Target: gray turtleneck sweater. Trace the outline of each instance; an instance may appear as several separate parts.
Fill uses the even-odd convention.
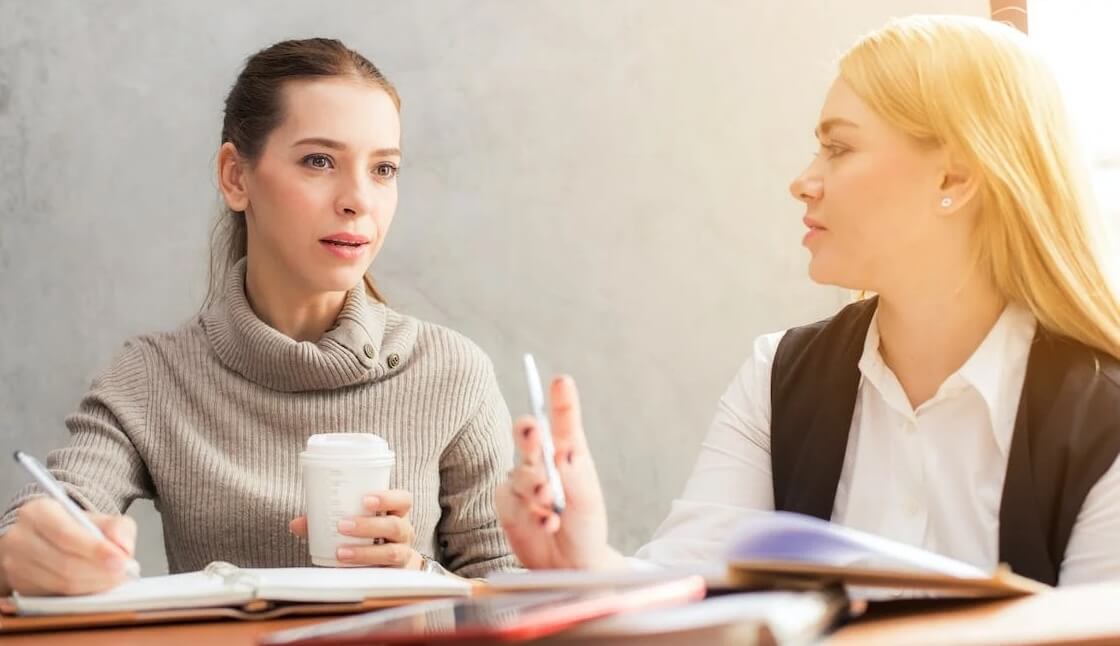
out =
[[[410,517],[416,536],[413,547],[461,575],[471,577],[517,566],[494,513],[492,491],[512,464],[511,422],[488,357],[470,341],[451,330],[404,316],[367,297],[360,286],[350,291],[335,324],[317,343],[294,341],[259,320],[245,298],[243,261],[232,270],[221,300],[175,332],[142,336],[128,341],[109,369],[97,377],[75,413],[65,419],[72,436],[67,446],[49,453],[46,466],[84,508],[109,513],[123,512],[137,498],[153,498],[162,516],[170,572],[198,570],[217,559],[251,567],[310,566],[307,542],[288,533],[288,521],[304,512],[298,455],[310,435],[323,432],[369,432],[384,437],[397,456],[390,486],[410,491],[415,502]],[[15,521],[15,508],[39,492],[32,485],[19,492],[0,521],[0,534]]]

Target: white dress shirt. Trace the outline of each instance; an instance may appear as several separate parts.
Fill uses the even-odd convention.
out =
[[[861,377],[844,461],[832,512],[833,522],[936,552],[989,570],[998,564],[999,510],[1012,435],[1036,321],[1025,307],[1008,306],[979,347],[961,368],[943,383],[933,398],[913,409],[897,378],[880,357],[877,314],[873,317],[859,364]],[[770,368],[783,332],[757,338],[752,353],[721,399],[692,475],[651,542],[640,549],[637,558],[667,565],[720,561],[729,535],[746,514],[774,509],[770,448]],[[1078,516],[1060,569],[1060,584],[1120,578],[1120,460],[1106,472],[1089,493]]]

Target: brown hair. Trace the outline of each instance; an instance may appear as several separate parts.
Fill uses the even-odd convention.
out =
[[[300,40],[285,40],[266,48],[249,57],[226,98],[221,143],[233,143],[241,157],[251,165],[256,163],[270,134],[285,119],[281,89],[285,81],[323,77],[350,77],[368,82],[384,90],[400,111],[400,98],[395,88],[371,61],[336,39],[311,38]],[[247,253],[247,233],[244,213],[223,208],[211,231],[209,285],[204,307],[216,301],[231,267]],[[384,301],[371,276],[367,273],[363,278],[367,293],[379,301]]]

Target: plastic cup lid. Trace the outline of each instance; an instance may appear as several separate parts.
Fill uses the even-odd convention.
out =
[[[313,435],[308,439],[305,454],[326,457],[366,458],[393,457],[393,453],[384,439],[376,435],[368,433],[326,433]]]

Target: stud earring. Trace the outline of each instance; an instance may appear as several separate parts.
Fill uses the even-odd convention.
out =
[[[941,200],[940,205],[942,208],[946,208],[950,207],[953,203],[953,199],[949,197],[945,197]]]

